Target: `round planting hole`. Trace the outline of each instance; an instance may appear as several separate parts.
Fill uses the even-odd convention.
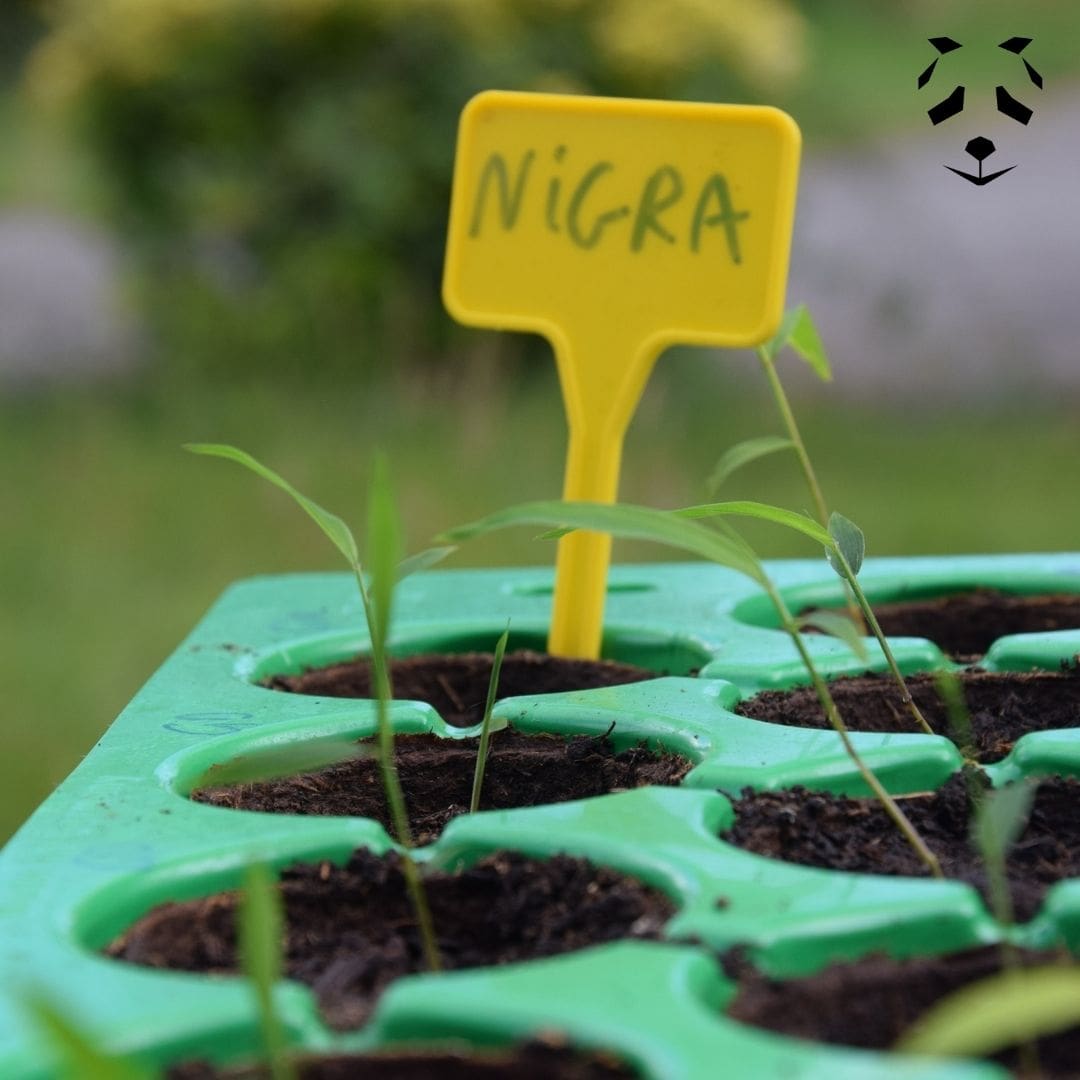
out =
[[[730,976],[738,981],[739,993],[728,1007],[727,1014],[739,1021],[792,1037],[873,1050],[889,1051],[926,1011],[947,994],[1002,971],[1002,953],[999,947],[984,947],[947,954],[896,960],[878,954],[855,962],[832,965],[811,976],[788,980],[773,980],[757,972],[736,954],[725,961]],[[1071,1080],[1077,1076],[1077,1064],[1080,1060],[1080,1028],[1076,1027],[1038,1041],[1036,1047],[1040,1076],[1046,1080]],[[1013,955],[1024,968],[1063,963],[1067,958],[1058,954],[1016,950]],[[1008,1050],[993,1058],[1023,1076],[1017,1050]]]
[[[794,863],[835,870],[890,875],[927,876],[927,870],[876,799],[850,798],[796,788],[775,792],[744,792],[735,803],[735,822],[723,839],[745,850]],[[1010,850],[1006,867],[1017,921],[1029,921],[1037,912],[1049,888],[1063,879],[1080,875],[1080,818],[1075,811],[1080,795],[1080,782],[1058,777],[1040,781],[1026,828]],[[979,781],[957,773],[936,792],[904,797],[898,800],[906,816],[939,859],[946,877],[972,884],[990,903],[983,858],[970,843],[971,797],[970,785]]]
[[[509,729],[491,735],[480,801],[481,811],[558,803],[651,784],[677,785],[693,765],[683,756],[636,747],[617,751],[607,737],[529,735]],[[368,817],[377,819],[392,833],[378,764],[374,757],[365,756],[302,775],[221,787],[204,787],[191,793],[194,800],[222,807],[276,813]],[[421,845],[434,841],[451,819],[468,811],[480,739],[448,739],[422,734],[395,736],[395,758],[415,839]]]
[[[874,612],[886,636],[922,637],[931,640],[945,653],[957,659],[974,660],[986,653],[995,641],[1006,635],[1075,629],[1080,627],[1080,594],[1022,595],[986,588],[977,588],[966,592],[914,600],[875,604]]]
[[[424,880],[444,969],[451,970],[491,966],[557,955],[622,938],[656,940],[676,907],[666,895],[616,871],[563,855],[541,860],[499,851],[460,873],[424,872]],[[295,865],[282,871],[280,888],[285,911],[285,973],[312,988],[328,1025],[338,1030],[358,1028],[367,1021],[379,997],[396,978],[424,971],[421,944],[397,854],[380,857],[360,848],[342,868],[327,862]],[[239,894],[227,892],[195,900],[166,903],[152,910],[105,949],[108,956],[147,966],[216,974],[237,971],[235,911]]]
[[[983,764],[998,761],[1010,752],[1016,740],[1028,732],[1080,727],[1080,671],[1072,669],[1059,673],[1010,673],[964,672],[959,675],[971,721],[975,758]],[[902,701],[896,683],[886,675],[870,675],[835,679],[828,684],[843,720],[851,730],[896,733],[916,733],[919,729]],[[738,704],[736,711],[742,715],[780,725],[825,729],[830,728],[813,688],[800,687],[785,691],[765,691]],[[934,732],[951,737],[950,720],[932,675],[916,675],[905,680],[918,707]]]
[[[454,1048],[417,1050],[401,1049],[370,1054],[298,1059],[296,1063],[299,1080],[463,1080],[589,1080],[628,1080],[639,1074],[623,1065],[613,1054],[577,1050],[545,1039],[531,1041],[508,1049],[466,1051]],[[167,1073],[167,1080],[269,1080],[268,1070],[257,1067],[219,1069],[207,1064],[195,1063],[172,1068]]]
[[[395,699],[427,702],[453,727],[468,727],[479,723],[482,719],[493,662],[491,653],[425,654],[391,661],[391,677]],[[526,696],[597,688],[633,683],[657,677],[655,671],[609,660],[590,661],[563,658],[526,650],[507,653],[500,670],[498,697]],[[327,697],[370,698],[374,696],[368,659],[362,657],[293,675],[274,675],[263,681],[263,685],[276,690]]]

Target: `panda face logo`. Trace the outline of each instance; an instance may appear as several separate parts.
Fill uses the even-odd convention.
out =
[[[978,172],[973,174],[946,164],[947,169],[978,186],[986,185],[1013,169],[1015,165],[984,175],[982,163],[996,151],[994,143],[982,134],[967,141],[965,152],[977,162]],[[927,112],[932,124],[936,126],[957,116],[964,111],[967,87],[956,84],[944,97],[939,99]],[[997,112],[1026,127],[1035,111],[1012,95],[1004,84],[998,84],[994,92]],[[1041,90],[1044,86],[1042,77],[1021,54],[1031,44],[1032,38],[1011,37],[997,47],[1018,57],[1030,83]],[[917,87],[920,91],[929,85],[937,68],[940,57],[961,48],[962,44],[948,37],[927,39],[939,54],[918,77]],[[936,84],[940,86],[946,81],[939,76]],[[1022,78],[1021,68],[1017,64],[1017,77]]]

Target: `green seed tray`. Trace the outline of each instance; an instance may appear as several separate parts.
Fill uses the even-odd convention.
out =
[[[990,1065],[914,1062],[799,1043],[743,1028],[721,1014],[732,989],[715,965],[715,951],[742,943],[764,968],[780,975],[806,973],[834,958],[885,948],[898,955],[998,941],[1002,933],[973,890],[959,883],[853,875],[797,867],[740,852],[719,839],[734,813],[724,792],[795,784],[859,794],[862,786],[833,733],[778,729],[729,711],[746,693],[803,681],[796,657],[752,584],[720,568],[695,563],[614,568],[609,589],[603,654],[654,669],[657,679],[625,687],[502,700],[497,711],[523,730],[603,734],[625,745],[643,740],[684,754],[696,763],[680,789],[643,789],[552,806],[484,813],[455,820],[420,859],[453,869],[507,846],[539,858],[562,850],[631,873],[669,893],[680,907],[663,944],[621,943],[530,964],[400,980],[364,1031],[341,1037],[326,1030],[305,987],[283,982],[278,1004],[292,1044],[317,1051],[456,1037],[487,1045],[558,1027],[580,1046],[608,1046],[654,1078],[712,1077],[720,1059],[736,1074],[802,1077],[987,1077],[1003,1075]],[[241,980],[142,969],[100,956],[101,946],[156,904],[236,887],[248,861],[344,860],[357,845],[382,853],[393,845],[382,827],[370,820],[266,815],[194,804],[185,797],[212,766],[283,744],[372,734],[372,703],[276,693],[256,685],[261,677],[338,660],[364,650],[360,604],[347,574],[257,578],[234,585],[138,694],[71,777],[43,804],[0,855],[0,1076],[19,1080],[62,1075],[22,1004],[30,993],[45,995],[107,1048],[160,1066],[195,1055],[224,1060],[252,1053],[258,1042],[251,994]],[[543,647],[551,601],[551,570],[438,571],[406,579],[398,595],[393,646],[398,653],[489,649],[510,618],[513,647]],[[868,561],[860,576],[872,601],[931,595],[984,584],[1019,592],[1080,591],[1080,554]],[[871,765],[896,793],[936,787],[960,765],[955,749],[937,736],[860,734],[855,738]],[[1002,638],[985,661],[998,670],[1055,669],[1080,654],[1080,631]],[[994,778],[1051,771],[1080,774],[1080,730],[1025,735]],[[1012,933],[1024,942],[1080,944],[1080,882],[1057,885],[1037,919]],[[791,604],[841,602],[840,588],[823,560],[774,562],[769,567]],[[391,707],[395,729],[464,738],[424,704],[401,701]],[[838,641],[821,636],[810,645],[830,676],[866,669]],[[937,647],[916,639],[894,639],[905,672],[947,664]]]

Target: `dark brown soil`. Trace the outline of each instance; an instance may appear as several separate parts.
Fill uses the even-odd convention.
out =
[[[987,588],[979,588],[967,592],[925,599],[874,605],[874,612],[886,636],[910,636],[926,638],[934,642],[947,654],[958,659],[970,660],[983,655],[998,638],[1011,634],[1050,631],[1080,628],[1080,594],[1020,595]]]
[[[492,654],[484,653],[422,655],[393,660],[390,669],[395,699],[425,702],[433,706],[450,726],[465,727],[481,723],[493,661]],[[657,672],[612,661],[591,661],[562,658],[525,650],[505,654],[500,673],[497,697],[502,698],[589,689],[637,682],[657,677]],[[270,688],[289,692],[330,697],[373,698],[369,661],[363,657],[351,661],[292,675],[272,676],[262,684]]]
[[[982,764],[999,760],[1011,750],[1014,743],[1024,733],[1080,726],[1080,672],[1074,669],[1060,673],[1005,674],[963,671],[960,676],[970,717],[976,758]],[[871,675],[837,679],[828,684],[843,720],[852,731],[917,732],[916,724],[902,703],[896,684],[887,676]],[[746,716],[788,726],[829,728],[813,688],[798,688],[788,691],[766,691],[739,704],[736,711]],[[931,675],[916,675],[906,680],[913,697],[933,731],[951,736],[946,712]]]
[[[448,1050],[386,1052],[361,1056],[357,1055],[302,1060],[297,1063],[300,1080],[474,1080],[621,1080],[639,1075],[609,1055],[579,1051],[546,1040],[531,1042],[508,1050],[468,1052]],[[210,1065],[195,1063],[168,1070],[168,1080],[270,1080],[269,1070],[256,1067],[220,1070]]]
[[[727,1012],[740,1021],[796,1037],[867,1049],[888,1050],[926,1010],[948,993],[1000,971],[1001,953],[997,947],[986,947],[939,956],[897,960],[875,955],[853,963],[834,965],[811,977],[782,981],[770,980],[755,971],[740,958],[734,958],[729,973],[739,981],[739,993]],[[1036,1049],[1044,1080],[1074,1080],[1080,1073],[1080,1027],[1040,1041]],[[1062,957],[1052,953],[1024,952],[1017,954],[1025,967],[1062,962]],[[1016,1051],[1007,1051],[994,1059],[1018,1071]]]
[[[479,808],[501,809],[557,803],[650,784],[675,785],[693,765],[681,756],[636,747],[617,753],[605,737],[528,735],[508,729],[492,734]],[[278,813],[373,817],[391,831],[378,764],[371,758],[361,758],[303,775],[224,788],[206,788],[191,794],[196,801],[232,808]],[[479,739],[451,740],[429,735],[403,735],[395,738],[395,757],[416,842],[431,843],[453,817],[468,811]]]
[[[622,938],[656,939],[676,908],[665,895],[617,872],[563,855],[539,861],[503,851],[458,874],[431,872],[424,878],[444,967],[449,970],[497,965],[559,954]],[[421,943],[396,854],[380,858],[361,848],[343,868],[329,863],[299,864],[281,872],[281,888],[286,916],[285,970],[288,976],[312,987],[327,1022],[336,1029],[353,1029],[365,1024],[380,994],[398,977],[423,970]],[[163,904],[146,915],[105,950],[110,956],[153,967],[210,973],[233,973],[237,970],[235,916],[237,893],[226,892],[203,899]]]
[[[735,803],[736,821],[724,839],[745,850],[794,863],[846,871],[893,875],[927,875],[925,867],[876,800],[847,798],[795,788],[786,791],[754,793],[747,789]],[[1011,850],[1006,865],[1017,919],[1024,922],[1035,915],[1049,887],[1062,879],[1080,875],[1080,781],[1053,777],[1040,782],[1027,827]],[[970,810],[968,779],[957,773],[937,792],[898,800],[906,815],[941,862],[945,877],[972,883],[986,898],[987,886],[981,858],[968,842]]]

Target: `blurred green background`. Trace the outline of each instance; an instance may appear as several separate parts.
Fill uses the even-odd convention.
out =
[[[72,766],[229,581],[245,575],[337,567],[331,547],[282,496],[230,466],[183,455],[182,441],[230,441],[250,450],[329,508],[358,523],[373,448],[388,450],[412,547],[422,546],[439,530],[520,499],[559,495],[565,434],[554,368],[543,342],[456,328],[442,310],[438,291],[456,118],[467,98],[485,87],[769,103],[788,109],[802,126],[808,153],[846,152],[871,135],[922,129],[911,86],[926,58],[926,34],[990,27],[1017,7],[993,1],[878,5],[832,0],[60,0],[9,0],[0,11],[0,214],[89,228],[117,251],[122,325],[110,371],[0,370],[0,635],[5,728],[0,770],[0,838],[6,837]],[[916,409],[844,395],[844,357],[835,356],[836,388],[803,388],[796,403],[829,500],[864,526],[872,555],[1077,548],[1079,517],[1074,480],[1076,401],[1035,392],[1007,400],[928,402]],[[705,478],[725,447],[779,426],[751,355],[676,350],[660,362],[628,439],[621,490],[626,500],[671,507],[703,498]],[[1080,7],[1039,2],[1023,8],[1024,33],[1041,36],[1040,71],[1060,83],[1076,78]],[[730,495],[806,507],[794,461],[775,458],[754,465],[730,485]],[[459,552],[451,566],[549,562],[553,550],[527,536],[506,534]],[[751,537],[767,555],[813,555],[795,539],[751,529]],[[673,557],[667,552],[621,545],[621,560]]]

